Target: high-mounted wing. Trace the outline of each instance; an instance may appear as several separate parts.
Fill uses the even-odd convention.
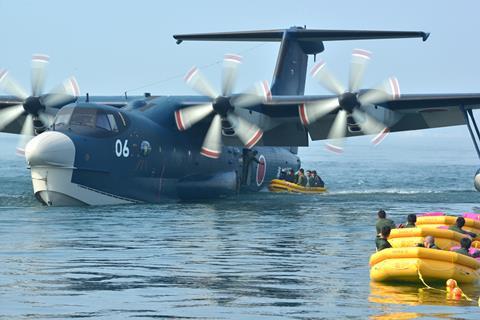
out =
[[[466,124],[465,116],[462,107],[466,110],[480,109],[480,93],[472,93],[468,94],[421,94],[403,95],[398,99],[375,105],[371,105],[364,110],[370,115],[387,126],[389,132],[395,132],[461,125]],[[296,116],[296,123],[301,124],[301,115],[298,108],[304,104],[319,101],[328,101],[336,96],[311,96],[273,96],[271,101],[262,107],[264,113],[273,119],[287,119]],[[341,109],[338,108],[327,113],[321,118],[305,127],[312,140],[326,140],[335,118]],[[360,131],[351,130],[348,126],[346,136],[349,137],[363,135]]]

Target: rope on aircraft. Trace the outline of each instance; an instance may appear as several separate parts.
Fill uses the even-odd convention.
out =
[[[141,86],[125,90],[125,94],[129,93],[127,92],[135,91],[149,87],[172,81],[173,80],[179,79],[184,77],[186,73],[180,73],[173,75],[154,82],[149,83]],[[216,60],[210,63],[209,63],[199,66],[200,69],[207,69],[220,64],[223,62],[223,59],[219,59],[221,60]],[[252,51],[262,46],[266,45],[266,43],[262,43],[251,47],[239,52],[239,54],[244,55],[246,55]]]

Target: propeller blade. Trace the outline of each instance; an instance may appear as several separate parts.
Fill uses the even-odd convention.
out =
[[[332,143],[327,143],[326,146],[327,150],[337,153],[343,153],[343,140],[346,134],[347,116],[347,112],[344,110],[340,110],[337,115],[333,123],[328,136],[328,139],[333,139]]]
[[[359,110],[353,110],[353,117],[364,133],[376,136],[371,139],[371,144],[377,145],[383,141],[391,130],[382,123],[371,116],[367,113]]]
[[[0,89],[22,100],[26,100],[28,97],[28,95],[24,89],[9,75],[7,70],[0,69]]]
[[[2,130],[8,125],[16,119],[21,116],[24,111],[24,109],[22,105],[14,105],[16,106],[9,107],[4,109],[0,111],[0,130]]]
[[[200,154],[201,153],[204,156],[211,158],[216,159],[220,157],[222,144],[221,139],[221,117],[217,114],[213,119],[205,137]]]
[[[251,88],[250,88],[243,93],[233,98],[231,102],[234,107],[244,108],[268,102],[272,99],[272,95],[270,89],[268,81],[256,82]]]
[[[196,91],[213,99],[219,96],[210,84],[197,67],[193,67],[186,75],[184,79],[189,86]]]
[[[384,128],[386,126],[371,116],[367,113],[358,109],[354,109],[352,114],[355,121],[360,127],[362,131],[366,134],[370,135],[371,134],[376,134]]]
[[[189,128],[201,120],[206,117],[212,112],[214,111],[212,104],[205,104],[203,105],[197,105],[180,109],[175,112],[175,119],[178,130],[182,131]]]
[[[397,79],[393,77],[391,77],[378,86],[374,89],[369,90],[359,96],[358,100],[359,100],[360,104],[364,105],[369,104],[376,104],[384,102],[391,100],[395,100],[400,98],[400,90],[399,83]]]
[[[35,54],[32,56],[31,69],[31,77],[32,95],[36,97],[40,96],[42,94],[45,80],[46,76],[46,68],[50,59],[47,55],[39,54]]]
[[[17,146],[17,154],[23,156],[24,156],[25,152],[25,146],[34,135],[33,119],[32,115],[28,114],[26,118],[22,127],[20,140],[18,145]]]
[[[58,85],[47,94],[41,97],[42,103],[47,107],[51,107],[62,106],[75,101],[80,95],[80,89],[77,80],[72,76],[65,80],[59,85]]]
[[[349,92],[357,92],[360,88],[366,66],[371,57],[371,52],[361,49],[354,49],[352,53],[352,57],[351,61],[349,81]]]
[[[263,135],[263,131],[254,124],[233,113],[229,113],[227,116],[228,121],[231,123],[235,133],[243,143],[247,149],[249,149],[256,145]]]
[[[235,84],[238,71],[238,67],[239,67],[242,61],[242,57],[238,55],[232,54],[226,54],[223,61],[222,78],[222,96],[230,96],[233,90]]]
[[[39,119],[40,119],[45,127],[50,127],[53,122],[54,118],[53,116],[45,112],[41,111],[38,114]]]
[[[311,76],[315,79],[325,88],[336,95],[340,95],[345,92],[344,88],[341,84],[327,69],[325,61],[321,61],[312,68],[311,72]]]
[[[300,119],[303,125],[306,126],[312,123],[333,111],[339,106],[338,97],[333,97],[335,98],[331,98],[311,103],[307,103],[299,105],[299,113]]]

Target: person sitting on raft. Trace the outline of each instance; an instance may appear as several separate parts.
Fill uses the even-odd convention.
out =
[[[378,234],[375,240],[376,247],[377,251],[380,251],[384,249],[391,248],[392,248],[391,244],[388,242],[388,238],[390,234],[391,228],[387,225],[382,227],[380,234]]]
[[[461,247],[459,249],[453,250],[455,252],[461,254],[466,255],[473,258],[476,258],[480,256],[480,251],[476,251],[475,253],[471,254],[469,252],[470,247],[472,242],[470,238],[464,237],[466,238],[462,238],[460,242]]]
[[[307,177],[307,185],[305,186],[310,187],[314,187],[314,176],[313,178],[312,172],[311,170],[307,170],[306,179]]]
[[[314,184],[314,187],[321,187],[323,188],[325,184],[324,183],[324,182],[319,175],[318,177],[316,170],[313,170],[312,172]]]
[[[401,224],[397,227],[402,228],[415,228],[416,226],[416,222],[417,218],[415,214],[409,214],[407,217],[407,223],[405,225]]]
[[[297,174],[297,178],[295,182],[298,185],[300,185],[304,187],[307,185],[307,178],[305,177],[304,170],[303,168],[300,168]]]
[[[468,235],[473,238],[476,238],[477,236],[476,234],[462,229],[465,224],[465,219],[462,217],[458,217],[456,220],[456,224],[453,226],[451,226],[447,229],[453,231],[458,232],[462,234]]]
[[[288,169],[290,170],[286,173],[285,180],[285,181],[293,183],[295,183],[295,177],[294,170],[292,169]]]
[[[426,236],[424,239],[423,243],[421,243],[417,244],[417,247],[422,247],[426,248],[437,249],[441,250],[435,243],[434,237],[432,236]]]
[[[379,234],[384,226],[388,226],[392,229],[396,228],[395,227],[395,224],[393,220],[386,218],[386,212],[382,209],[380,209],[377,214],[378,215],[378,219],[376,223],[376,230],[377,234]]]

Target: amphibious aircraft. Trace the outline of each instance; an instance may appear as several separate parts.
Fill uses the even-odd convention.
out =
[[[156,96],[148,94],[133,97],[119,96],[81,96],[75,78],[71,77],[49,93],[43,93],[45,71],[50,58],[39,54],[32,56],[31,94],[17,84],[6,70],[0,70],[0,89],[9,95],[0,97],[0,131],[35,137],[18,149],[25,157],[30,169],[35,197],[42,203],[49,206],[118,204],[142,202],[160,202],[167,198],[192,199],[229,196],[244,191],[258,191],[284,168],[298,169],[301,163],[296,151],[299,146],[308,146],[309,140],[330,139],[329,150],[342,153],[342,138],[366,134],[373,135],[372,143],[378,143],[390,132],[467,124],[478,153],[477,141],[480,136],[472,111],[480,106],[480,94],[400,95],[399,82],[392,77],[373,89],[361,89],[361,80],[371,53],[360,49],[353,50],[349,83],[346,88],[329,72],[325,62],[319,61],[310,72],[313,77],[333,95],[304,95],[308,57],[325,51],[324,42],[371,39],[416,38],[427,40],[429,33],[410,31],[314,30],[303,27],[293,27],[286,29],[276,30],[175,35],[178,44],[184,41],[251,41],[280,42],[280,47],[271,87],[265,80],[243,93],[232,93],[241,57],[232,53],[225,56],[222,73],[222,89],[218,92],[195,67],[186,74],[185,81],[201,96]],[[480,176],[477,172],[475,186],[480,187]]]

